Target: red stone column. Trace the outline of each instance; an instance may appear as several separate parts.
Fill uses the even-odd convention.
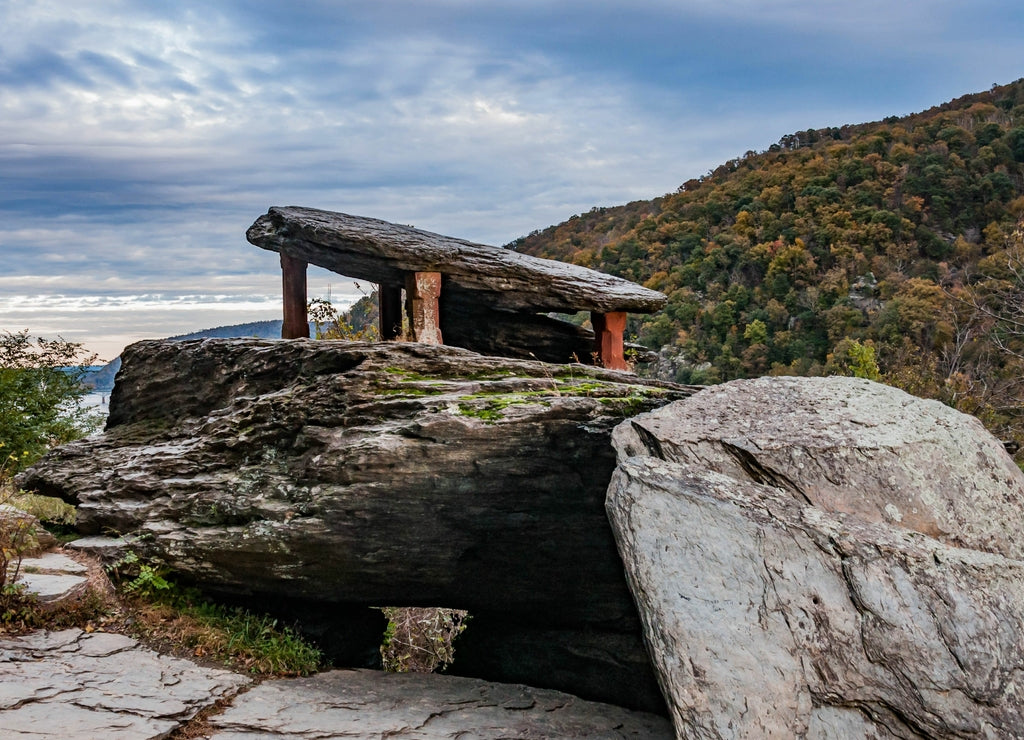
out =
[[[406,275],[406,306],[413,341],[430,344],[443,344],[440,328],[438,301],[441,289],[441,272],[416,272]]]
[[[399,285],[386,285],[382,283],[378,286],[379,316],[379,327],[381,339],[385,341],[398,339],[402,333],[402,302],[401,293],[403,288]]]
[[[288,339],[309,337],[309,330],[307,314],[307,294],[306,273],[307,263],[300,259],[281,253],[280,258],[282,270],[283,298],[283,315],[282,338]]]
[[[595,335],[595,349],[598,364],[608,369],[625,370],[629,369],[624,357],[624,334],[627,316],[627,312],[612,312],[603,314],[594,312],[590,315]]]

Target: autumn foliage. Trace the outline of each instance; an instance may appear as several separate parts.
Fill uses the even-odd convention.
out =
[[[785,136],[765,153],[750,152],[660,198],[613,208],[597,208],[509,245],[522,252],[582,264],[633,280],[668,294],[668,306],[659,314],[631,319],[630,329],[642,343],[671,357],[674,380],[707,383],[766,374],[866,374],[975,414],[1004,439],[1024,440],[1024,413],[1020,409],[1023,351],[1018,313],[1024,293],[1024,79],[913,115],[869,124],[805,131]]]

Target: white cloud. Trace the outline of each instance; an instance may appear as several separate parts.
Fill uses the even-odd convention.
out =
[[[585,2],[418,0],[288,3],[248,0],[150,5],[116,0],[88,3],[0,3],[0,24],[7,28],[0,63],[0,209],[7,228],[0,236],[0,295],[275,295],[277,258],[244,242],[245,228],[271,205],[307,205],[378,217],[496,245],[588,209],[662,194],[749,149],[762,149],[791,131],[911,112],[1012,77],[1019,66],[1020,11],[1017,2],[985,0],[969,7],[947,0],[900,3],[725,0]],[[971,55],[949,56],[955,43],[973,44]],[[973,24],[990,23],[983,42]]]

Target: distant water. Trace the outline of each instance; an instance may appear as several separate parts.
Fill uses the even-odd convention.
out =
[[[83,397],[83,406],[94,409],[102,414],[105,419],[109,411],[109,407],[110,391],[95,391],[87,394]]]

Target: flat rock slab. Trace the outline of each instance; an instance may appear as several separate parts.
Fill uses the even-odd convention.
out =
[[[73,551],[86,553],[96,558],[105,565],[110,565],[118,560],[128,552],[131,545],[130,539],[122,537],[90,536],[77,539],[66,544],[65,548]]]
[[[89,582],[87,566],[59,552],[47,552],[37,557],[26,557],[22,559],[17,582],[44,604],[51,604],[80,596],[87,590]]]
[[[236,700],[225,712],[210,719],[216,730],[210,740],[337,738],[424,740],[497,740],[501,738],[536,740],[583,738],[602,740],[673,738],[668,719],[604,704],[584,701],[567,694],[518,685],[490,683],[474,679],[428,674],[393,674],[367,670],[339,670],[301,679],[266,681]]]
[[[247,239],[256,246],[291,256],[353,278],[400,286],[409,272],[442,272],[446,280],[445,289],[471,293],[480,303],[500,308],[538,313],[550,311],[575,312],[581,310],[602,312],[625,311],[648,313],[661,309],[668,299],[662,294],[620,278],[575,265],[520,254],[512,250],[478,244],[376,219],[316,209],[291,206],[272,208],[247,230]]]
[[[45,573],[30,573],[20,573],[17,584],[24,586],[27,592],[33,594],[43,603],[58,601],[75,596],[87,587],[88,579],[84,576],[69,574]]]
[[[50,551],[36,557],[22,559],[21,569],[22,573],[50,573],[73,574],[86,574],[88,567],[64,554]]]
[[[0,726],[3,738],[47,738],[125,740],[161,738],[222,697],[229,696],[250,682],[247,678],[229,671],[200,667],[188,661],[158,654],[126,636],[107,633],[88,633],[75,629],[56,632],[38,632],[26,636],[0,640]]]

